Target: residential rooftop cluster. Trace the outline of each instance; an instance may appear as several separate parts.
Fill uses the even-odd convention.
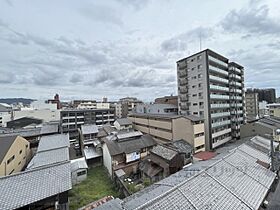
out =
[[[89,183],[96,177],[87,175],[101,167],[106,173],[107,182],[121,197],[113,197],[111,193],[91,200],[88,195],[77,199],[80,210],[99,209],[121,209],[126,210],[141,209],[272,209],[279,204],[280,191],[278,183],[280,164],[279,142],[280,138],[280,105],[276,102],[275,89],[244,89],[244,75],[245,67],[209,49],[207,49],[177,61],[177,82],[178,96],[165,96],[157,98],[152,103],[145,103],[134,97],[127,97],[111,102],[105,96],[100,102],[96,100],[74,100],[70,102],[62,102],[58,94],[45,101],[33,101],[29,105],[0,103],[0,210],[17,209],[70,209],[73,202],[73,189],[85,183]],[[89,185],[88,190],[94,191],[95,187]]]

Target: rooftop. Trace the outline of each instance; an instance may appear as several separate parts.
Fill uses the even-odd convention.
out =
[[[83,134],[91,134],[96,133],[94,134],[98,133],[98,126],[94,124],[90,124],[86,125],[82,125],[81,128]]]
[[[264,161],[263,154],[269,157],[268,153],[266,154],[254,148],[248,149],[244,151],[244,142],[237,147],[232,148],[234,145],[224,148],[222,153],[209,160],[199,162],[187,167],[176,173],[148,187],[143,190],[132,195],[119,202],[123,209],[129,210],[136,209],[174,209],[175,206],[178,209],[258,209],[266,196],[276,176],[276,174],[267,169],[257,162],[260,159]],[[257,137],[244,141],[248,147],[248,141],[261,147],[265,147],[269,144],[269,140],[261,137]]]
[[[120,118],[116,120],[117,123],[122,126],[128,125],[132,125],[132,122],[127,118]]]
[[[68,133],[66,134],[59,134],[44,136],[41,137],[40,142],[38,147],[38,151],[42,151],[55,149],[64,147],[68,147],[70,146],[69,139],[69,135]]]
[[[160,157],[161,157],[166,160],[172,160],[172,158],[174,158],[178,153],[176,151],[162,145],[158,145],[154,147],[153,148],[150,152],[151,153],[152,153]]]
[[[0,178],[0,210],[7,210],[16,209],[58,194],[69,190],[72,188],[71,181],[70,162],[65,162],[47,167],[43,167],[3,177]]]
[[[18,137],[16,135],[12,136],[0,137],[0,163],[1,163],[4,158],[12,145],[16,139]]]
[[[192,121],[203,121],[204,119],[200,117],[192,115],[182,115],[166,114],[158,114],[142,113],[132,113],[134,114],[130,114],[130,116],[134,116],[141,117],[150,118],[167,119],[175,119],[183,117],[184,118],[188,119]]]
[[[211,159],[217,155],[213,152],[203,151],[202,151],[200,152],[199,152],[193,155],[193,157],[201,160],[207,160]]]
[[[125,153],[127,154],[133,152],[141,150],[139,149],[150,147],[156,145],[156,143],[153,138],[149,135],[143,135],[124,141],[118,141],[110,136],[106,138],[104,138],[104,142],[105,142],[111,155],[112,156]]]
[[[43,124],[42,129],[41,127],[40,133],[41,135],[54,133],[58,133],[58,129],[59,125],[58,123],[49,123],[47,124]]]

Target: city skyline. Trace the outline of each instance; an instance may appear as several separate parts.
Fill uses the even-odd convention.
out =
[[[278,49],[279,43],[278,36],[280,32],[279,15],[279,6],[276,1],[243,1],[225,2],[216,0],[211,2],[191,1],[161,1],[160,5],[157,1],[117,1],[95,2],[85,1],[81,3],[64,1],[59,2],[51,1],[47,2],[2,0],[0,11],[0,55],[1,67],[0,88],[6,92],[1,92],[0,98],[15,97],[23,97],[39,99],[51,98],[55,93],[59,93],[63,101],[78,98],[89,98],[100,99],[105,96],[112,100],[128,96],[134,96],[145,101],[152,101],[153,98],[165,95],[177,95],[176,61],[200,51],[200,37],[202,45],[201,50],[208,48],[221,53],[244,66],[245,70],[245,87],[262,88],[270,87],[280,90],[277,84],[280,76],[276,74],[280,61]]]

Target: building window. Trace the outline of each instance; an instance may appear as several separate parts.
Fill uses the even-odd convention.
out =
[[[20,149],[19,154],[22,154],[22,150],[21,151]]]
[[[86,170],[82,171],[81,171],[77,173],[77,176],[81,176],[86,174]]]
[[[15,156],[14,154],[9,160],[8,158],[7,164],[8,164],[14,160]]]
[[[21,161],[17,164],[20,165],[21,165]]]
[[[197,58],[197,60],[201,60],[201,55],[198,55]]]
[[[202,74],[198,74],[198,77],[199,79],[202,78]]]
[[[26,145],[26,148],[28,148],[28,145]]]
[[[9,174],[9,175],[13,173],[14,172],[14,168]]]
[[[202,65],[199,65],[197,67],[199,71],[202,67]]]

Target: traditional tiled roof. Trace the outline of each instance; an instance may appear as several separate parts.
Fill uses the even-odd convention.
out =
[[[158,145],[154,147],[150,152],[166,160],[172,160],[178,153],[174,150],[170,149],[167,147],[160,145]]]
[[[70,190],[72,186],[71,183],[70,162],[65,162],[47,167],[43,167],[36,169],[27,171],[3,177],[0,178],[0,210],[7,210],[16,209],[58,194],[66,191]]]

